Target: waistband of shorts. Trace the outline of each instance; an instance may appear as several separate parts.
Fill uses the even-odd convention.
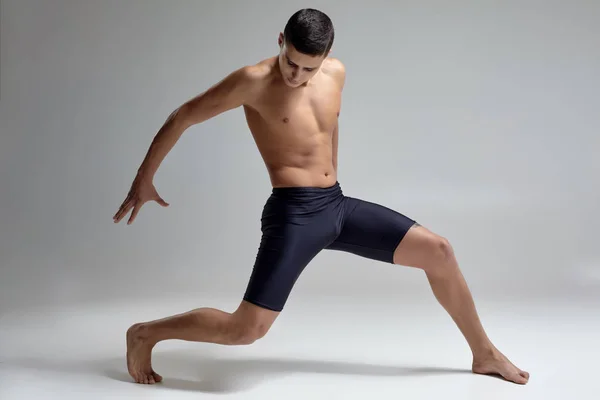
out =
[[[287,187],[274,187],[271,192],[275,195],[291,196],[304,195],[310,196],[313,195],[332,195],[339,194],[342,192],[340,183],[337,180],[332,186],[328,187],[315,187],[309,186]]]

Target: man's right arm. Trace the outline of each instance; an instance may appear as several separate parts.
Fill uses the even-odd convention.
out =
[[[260,72],[257,66],[245,66],[233,72],[201,94],[187,101],[171,113],[154,138],[142,163],[138,170],[138,176],[151,180],[165,157],[186,130],[193,125],[201,123],[224,112],[238,107],[249,102],[255,92]]]

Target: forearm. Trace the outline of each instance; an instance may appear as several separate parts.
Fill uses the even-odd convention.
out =
[[[143,161],[138,170],[138,176],[145,178],[152,179],[162,162],[177,142],[181,136],[188,127],[183,116],[181,114],[181,107],[169,115],[167,119],[155,136],[147,152]]]

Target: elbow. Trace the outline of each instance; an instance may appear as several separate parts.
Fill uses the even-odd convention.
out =
[[[169,122],[174,125],[178,127],[180,130],[184,131],[190,127],[200,122],[198,121],[192,106],[187,102],[176,109],[170,114],[169,118]]]

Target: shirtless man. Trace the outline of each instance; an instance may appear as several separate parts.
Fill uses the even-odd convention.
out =
[[[236,311],[231,313],[207,307],[153,321],[134,324],[127,332],[127,369],[137,383],[152,384],[163,379],[151,367],[151,351],[158,342],[170,339],[230,345],[249,345],[265,335],[281,312],[296,280],[307,264],[323,249],[343,251],[387,263],[418,268],[424,271],[436,298],[450,315],[467,341],[473,354],[472,372],[482,374],[494,374],[519,384],[526,384],[530,375],[513,365],[491,342],[480,323],[472,297],[447,239],[438,235],[405,216],[383,206],[345,196],[337,179],[338,149],[338,123],[345,72],[343,63],[329,56],[334,37],[333,24],[326,14],[314,9],[303,9],[293,14],[278,39],[279,55],[234,71],[201,94],[185,102],[170,115],[155,137],[137,173],[127,197],[113,218],[116,224],[131,211],[127,225],[134,221],[144,203],[151,201],[168,206],[155,189],[153,178],[160,164],[182,134],[190,127],[232,109],[243,106],[249,127],[268,171],[273,188],[262,212],[262,237],[252,273],[244,296]]]

